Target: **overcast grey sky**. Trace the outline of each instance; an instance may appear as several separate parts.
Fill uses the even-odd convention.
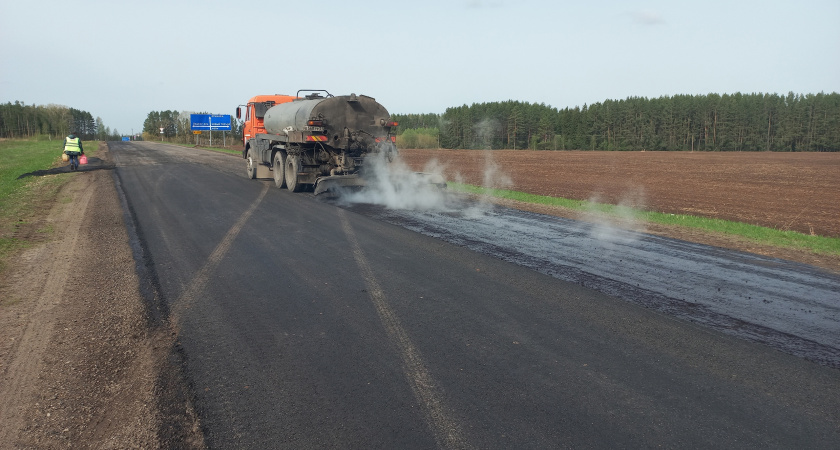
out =
[[[227,114],[256,94],[293,94],[299,89],[326,89],[336,95],[354,93],[373,96],[393,113],[443,113],[448,106],[517,99],[561,108],[629,97],[742,92],[795,93],[840,92],[840,0],[753,1],[471,0],[382,1],[292,0],[243,1],[229,0],[108,1],[0,0],[0,103],[59,104],[87,111],[121,133],[139,132],[150,110],[199,111]]]

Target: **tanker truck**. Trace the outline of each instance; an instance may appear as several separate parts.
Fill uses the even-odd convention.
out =
[[[295,192],[311,187],[316,195],[340,187],[365,185],[364,162],[369,155],[378,154],[390,162],[397,153],[395,129],[398,124],[392,120],[387,110],[372,97],[354,94],[335,96],[324,90],[299,90],[296,95],[258,95],[236,109],[236,119],[242,119],[244,105],[243,152],[248,178],[273,178],[276,186]]]

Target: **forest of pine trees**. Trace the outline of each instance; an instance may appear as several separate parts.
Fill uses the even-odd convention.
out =
[[[560,110],[546,105],[515,101],[495,102],[448,108],[443,114],[394,114],[393,118],[400,123],[401,147],[410,148],[414,142],[421,147],[435,146],[457,149],[607,150],[730,151],[840,151],[840,94],[746,94],[681,95],[655,98],[633,97]]]
[[[88,112],[60,105],[28,105],[17,101],[13,103],[0,104],[0,138],[30,138],[40,136],[55,138],[62,138],[75,130],[83,140],[97,139],[102,140],[119,140],[119,133],[115,130],[113,134],[98,117],[94,120],[93,116]]]
[[[840,94],[736,94],[723,94],[662,96],[658,98],[631,97],[623,100],[610,100],[581,107],[558,109],[547,105],[515,101],[492,102],[447,108],[443,114],[393,114],[393,119],[399,122],[398,143],[404,148],[575,150],[760,151],[840,151]],[[121,138],[116,130],[112,134],[99,118],[94,119],[90,113],[58,105],[36,106],[17,102],[0,104],[0,138],[24,138],[38,136],[62,137],[75,130],[85,139],[111,140]],[[191,140],[188,117],[175,111],[151,111],[143,124],[144,135],[159,138],[159,128],[164,128],[164,138]],[[240,135],[241,122],[233,120],[231,136]]]

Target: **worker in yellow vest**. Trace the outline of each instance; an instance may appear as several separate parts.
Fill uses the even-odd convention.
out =
[[[75,132],[73,132],[65,138],[65,142],[64,153],[68,155],[70,160],[70,167],[71,171],[77,170],[79,165],[79,155],[84,155],[84,152],[82,142],[80,138],[76,136]]]

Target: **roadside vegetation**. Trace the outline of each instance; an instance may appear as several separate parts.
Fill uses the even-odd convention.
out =
[[[575,150],[636,151],[840,151],[840,93],[797,94],[792,92],[785,95],[765,93],[749,93],[661,96],[657,98],[633,97],[617,100],[610,99],[586,105],[559,109],[549,105],[510,100],[449,107],[441,114],[392,114],[391,118],[398,122],[397,143],[400,148]],[[190,112],[173,110],[150,111],[142,126],[142,139],[187,144],[208,145],[209,131],[195,136],[190,128]],[[242,138],[243,122],[231,116],[231,132],[213,131],[213,144],[226,138],[240,143]]]
[[[516,191],[500,189],[491,189],[478,186],[450,182],[447,186],[451,189],[467,193],[534,204],[565,208],[570,210],[616,218],[620,220],[629,220],[700,229],[707,231],[742,237],[756,243],[780,247],[811,251],[815,253],[840,256],[840,238],[804,234],[792,231],[776,229],[737,222],[687,215],[664,213],[634,209],[623,206],[562,198],[537,195]]]
[[[38,140],[0,139],[0,271],[4,270],[10,262],[10,257],[33,242],[47,237],[56,231],[47,225],[38,225],[37,220],[55,200],[61,187],[77,173],[48,174],[40,176],[26,176],[65,164],[61,160],[62,145],[60,140]],[[96,142],[84,142],[88,156],[96,153]]]
[[[430,128],[422,127],[415,129],[407,129],[401,132],[397,136],[397,144],[398,148],[415,149],[432,149],[441,148],[440,141],[440,132],[438,128]]]
[[[399,123],[398,135],[406,135],[403,148],[575,150],[642,151],[840,151],[840,93],[796,94],[791,92],[786,95],[754,93],[661,96],[657,98],[631,97],[621,100],[607,100],[580,107],[558,109],[548,105],[509,100],[451,107],[442,114],[393,114],[392,118]],[[425,136],[424,140],[415,139],[410,133]]]
[[[142,128],[142,140],[191,145],[206,147],[212,139],[213,147],[221,148],[235,146],[242,142],[242,133],[244,122],[231,117],[231,131],[203,131],[199,134],[194,134],[191,129],[190,114],[209,114],[205,112],[195,112],[171,110],[162,111],[152,111],[148,113]]]
[[[120,133],[107,127],[99,117],[94,118],[89,112],[61,105],[27,105],[19,101],[0,104],[0,138],[23,139],[33,138],[35,139],[60,140],[74,130],[82,140],[120,140]]]

